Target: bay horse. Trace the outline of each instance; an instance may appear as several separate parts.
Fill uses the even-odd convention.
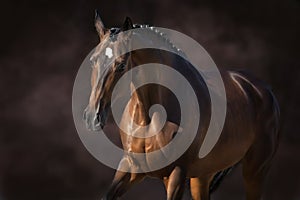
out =
[[[165,167],[155,171],[144,173],[133,173],[117,170],[113,181],[108,191],[102,199],[113,200],[121,196],[132,186],[140,181],[146,176],[156,177],[164,181],[168,200],[178,200],[182,198],[186,180],[188,179],[193,200],[209,200],[211,188],[218,178],[223,176],[234,165],[241,163],[243,168],[243,177],[247,200],[259,200],[262,196],[265,179],[278,145],[279,131],[279,106],[269,86],[245,72],[239,71],[220,71],[226,91],[227,105],[225,124],[219,139],[209,154],[203,158],[198,158],[198,153],[206,133],[211,115],[211,104],[208,90],[201,75],[195,72],[192,65],[180,57],[163,51],[152,49],[136,50],[121,56],[112,63],[103,77],[99,79],[99,71],[106,58],[104,41],[109,37],[115,37],[110,45],[112,52],[117,51],[125,40],[118,37],[118,33],[137,28],[147,28],[147,26],[134,24],[127,16],[122,27],[109,29],[105,28],[99,15],[96,11],[95,26],[99,36],[100,42],[91,58],[93,62],[93,69],[91,77],[91,85],[92,89],[88,105],[84,112],[84,119],[88,129],[97,130],[106,125],[111,102],[113,88],[122,75],[137,66],[147,63],[161,63],[177,70],[187,78],[195,91],[201,112],[201,117],[197,134],[191,145],[179,159]],[[154,84],[149,84],[137,89],[132,86],[133,93],[129,103],[129,110],[125,110],[123,114],[124,121],[131,116],[136,124],[144,126],[150,123],[149,110],[153,104],[160,104],[167,110],[167,121],[158,135],[147,138],[141,138],[126,134],[120,128],[120,136],[124,150],[139,153],[148,153],[159,149],[170,142],[179,131],[180,112],[177,108],[178,104],[173,95],[167,88]],[[129,163],[130,167],[142,165],[136,161],[124,156],[121,162]],[[153,30],[153,34],[164,39],[161,33]],[[137,78],[141,78],[146,74],[141,74]]]

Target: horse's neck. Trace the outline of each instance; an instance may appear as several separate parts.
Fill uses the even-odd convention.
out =
[[[150,105],[149,104],[147,100],[147,94],[144,90],[143,92],[139,91],[135,91],[133,94],[131,99],[129,103],[129,114],[133,120],[136,124],[145,126],[146,125],[149,123],[148,110]]]

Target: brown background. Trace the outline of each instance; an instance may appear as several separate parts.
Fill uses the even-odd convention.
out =
[[[295,0],[279,1],[251,1],[251,3],[240,3],[240,1],[207,1],[157,0],[87,1],[83,0],[51,1],[44,0],[26,1],[11,1],[5,0],[1,2],[0,13],[1,30],[0,65],[0,200],[70,199],[81,200],[99,198],[112,177],[114,171],[104,166],[92,157],[83,146],[74,127],[71,109],[72,86],[79,66],[85,57],[98,41],[93,25],[93,11],[96,7],[101,11],[103,20],[108,27],[120,25],[126,16],[130,16],[137,23],[147,23],[180,31],[196,39],[210,54],[220,68],[245,68],[272,85],[274,91],[280,102],[282,118],[282,141],[271,170],[270,177],[266,191],[266,199],[300,199],[300,158],[299,154],[300,146],[299,122],[300,118],[298,106],[300,98],[299,91],[300,85],[299,46],[300,2]],[[242,199],[244,196],[240,172],[239,167],[227,176],[220,188],[213,196],[213,200],[224,199]],[[159,200],[166,198],[162,184],[155,180],[147,179],[141,184],[133,188],[123,199]]]

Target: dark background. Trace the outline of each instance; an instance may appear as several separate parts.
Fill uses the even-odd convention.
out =
[[[99,199],[113,175],[113,171],[104,166],[92,157],[83,146],[76,132],[73,122],[71,104],[73,82],[80,65],[84,58],[97,43],[98,39],[93,26],[94,9],[98,8],[107,27],[120,25],[126,16],[130,16],[135,23],[147,23],[180,31],[197,40],[210,54],[219,68],[245,68],[270,84],[280,103],[282,123],[281,127],[282,137],[280,147],[273,163],[266,191],[266,199],[300,199],[300,156],[299,109],[300,91],[299,46],[300,2],[295,0],[277,1],[250,1],[246,3],[239,1],[207,1],[157,0],[87,1],[83,0],[51,1],[44,0],[28,1],[13,1],[1,1],[0,14],[1,40],[0,55],[0,200],[47,199]],[[238,168],[227,176],[217,192],[213,195],[213,199],[243,199],[244,194],[240,172]],[[165,194],[162,184],[155,180],[148,179],[132,189],[123,199],[165,199]]]

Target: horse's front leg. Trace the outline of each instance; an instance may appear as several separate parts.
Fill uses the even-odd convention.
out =
[[[115,174],[114,178],[111,185],[106,193],[102,199],[103,200],[115,200],[120,194],[121,190],[129,183],[131,175],[130,174],[130,173],[123,172],[121,171],[117,171]]]
[[[209,200],[210,198],[209,190],[210,182],[211,181],[213,176],[208,176],[210,177],[202,177],[201,179],[197,177],[193,178],[190,179],[190,186],[192,197],[193,200]]]
[[[127,191],[136,183],[140,181],[144,178],[144,174],[139,174],[126,172],[126,168],[128,172],[129,171],[131,171],[126,167],[130,167],[128,162],[128,158],[123,158],[120,163],[119,165],[119,169],[122,169],[122,171],[117,170],[117,172],[115,174],[114,178],[110,187],[107,192],[102,199],[103,200],[114,200],[121,196]]]
[[[124,172],[118,171],[117,171],[114,178],[112,183],[110,187],[107,192],[102,199],[103,200],[114,200],[121,196],[125,193],[136,183],[142,180],[145,177],[141,174],[132,174]]]
[[[168,179],[166,179],[164,180],[166,189],[167,191],[167,200],[178,200],[182,199],[183,194],[185,186],[186,171],[180,167],[178,166],[176,167],[175,167]]]

